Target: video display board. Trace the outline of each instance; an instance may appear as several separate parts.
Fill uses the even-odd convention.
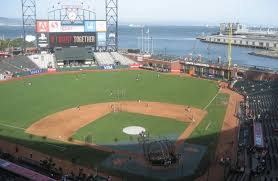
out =
[[[102,21],[94,20],[82,21],[82,23],[66,23],[62,21],[37,20],[36,25],[36,29],[38,41],[38,47],[41,48],[67,47],[74,46],[82,47],[87,46],[106,46],[106,34],[107,28],[106,21],[100,20]]]
[[[93,33],[76,32],[72,33],[49,33],[49,42],[50,48],[59,47],[65,47],[76,46],[80,47],[91,46],[96,46],[96,33]]]

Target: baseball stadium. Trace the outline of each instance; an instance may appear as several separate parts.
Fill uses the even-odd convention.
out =
[[[222,180],[237,181],[278,179],[278,152],[277,135],[278,125],[277,121],[278,103],[277,91],[278,87],[277,73],[266,70],[254,70],[228,64],[209,64],[187,59],[164,60],[154,57],[120,51],[118,47],[118,0],[106,0],[106,20],[97,20],[95,12],[81,4],[72,5],[59,3],[51,6],[48,19],[35,19],[33,31],[36,35],[36,49],[26,48],[27,42],[23,48],[24,54],[13,56],[7,55],[0,59],[0,96],[0,180],[79,180],[108,181],[129,180],[133,181],[152,180]],[[31,6],[23,3],[24,34],[25,38],[30,28],[25,15],[24,7]],[[32,4],[35,0],[25,1]]]

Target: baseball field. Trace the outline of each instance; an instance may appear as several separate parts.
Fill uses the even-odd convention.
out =
[[[59,158],[69,160],[81,165],[91,167],[98,166],[112,154],[112,150],[131,149],[129,148],[120,148],[120,145],[132,144],[136,146],[138,136],[126,134],[123,129],[136,126],[148,131],[153,138],[166,138],[174,141],[178,145],[187,143],[205,146],[207,155],[215,151],[217,141],[223,122],[229,98],[227,94],[219,93],[218,84],[211,81],[145,71],[133,70],[135,71],[95,72],[83,72],[71,74],[60,74],[46,75],[0,83],[0,134],[1,138]],[[92,146],[88,146],[84,144],[88,138]],[[101,147],[94,148],[94,145],[101,145]],[[200,169],[202,166],[197,165]]]

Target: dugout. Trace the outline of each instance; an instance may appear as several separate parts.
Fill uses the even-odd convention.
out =
[[[94,55],[92,49],[90,48],[76,47],[73,47],[69,48],[56,48],[55,47],[54,52],[56,59],[57,65],[60,67],[64,67],[62,66],[69,67],[89,65],[94,65],[95,63]]]

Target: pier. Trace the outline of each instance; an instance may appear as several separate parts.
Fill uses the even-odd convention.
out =
[[[278,36],[262,36],[240,35],[236,35],[232,37],[232,45],[235,46],[241,46],[245,47],[254,48],[267,49],[278,48]],[[199,39],[200,39],[200,41],[209,43],[224,44],[228,44],[228,35],[210,35],[206,36],[201,36],[196,38]]]

